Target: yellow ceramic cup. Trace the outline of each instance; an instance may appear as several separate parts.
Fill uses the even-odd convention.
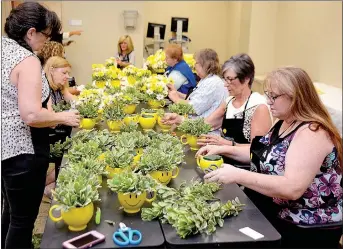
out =
[[[112,86],[118,88],[121,86],[120,80],[112,80],[111,83]]]
[[[96,119],[84,118],[82,118],[80,124],[80,128],[85,129],[93,129],[96,124]]]
[[[152,175],[150,176],[160,182],[162,184],[167,185],[170,181],[178,176],[179,172],[179,168],[177,167],[172,171],[154,171],[148,174]]]
[[[142,129],[146,131],[148,130],[152,130],[154,127],[156,123],[156,120],[154,116],[149,114],[142,114],[139,118],[139,124],[141,125]]]
[[[50,208],[49,212],[49,216],[52,221],[57,222],[63,220],[68,226],[69,230],[74,231],[79,231],[84,230],[87,226],[88,223],[91,219],[93,215],[94,210],[94,206],[92,202],[86,206],[78,208],[73,207],[71,208],[66,212],[65,213],[62,209],[61,212],[61,216],[57,217],[53,217],[53,210],[59,207],[61,205],[54,205]]]
[[[105,168],[106,171],[108,172],[107,177],[108,179],[112,179],[113,178],[115,174],[117,174],[125,170],[122,168],[114,168],[107,165]]]
[[[198,137],[188,134],[185,134],[180,137],[181,143],[185,145],[187,144],[189,145],[191,150],[195,150],[193,151],[199,150],[200,146],[197,143],[197,141]],[[186,142],[185,140],[186,138]]]
[[[128,104],[130,105],[125,105],[123,109],[124,113],[127,114],[133,114],[135,112],[137,105],[135,104]]]
[[[136,114],[130,114],[132,115],[127,115],[123,120],[126,125],[130,125],[128,124],[133,123],[137,124],[138,122],[138,115]]]
[[[121,131],[120,130],[122,126],[123,122],[121,121],[112,120],[108,120],[107,122],[108,128],[109,126],[110,131],[117,133]]]
[[[140,194],[132,193],[118,193],[118,199],[121,205],[126,213],[135,213],[139,212],[145,201],[149,202],[150,203],[156,199],[156,190],[153,190],[153,197],[149,199],[147,198],[147,194],[148,193],[144,192]]]
[[[222,157],[218,155],[211,155],[209,156],[199,156],[197,159],[197,165],[206,173],[218,169],[224,162]]]
[[[104,88],[106,84],[106,81],[96,81],[95,84],[98,88]]]
[[[141,112],[141,115],[145,114],[146,115],[150,115],[154,116],[154,117],[156,120],[157,122],[158,115],[156,110],[154,109],[150,109],[152,110],[148,110],[150,111],[148,112],[145,111]]]
[[[149,99],[148,104],[151,107],[149,108],[156,109],[163,108],[165,106],[166,102],[163,100],[150,100]]]
[[[164,132],[169,132],[172,126],[170,125],[163,124],[161,121],[162,118],[159,116],[158,115],[157,122],[160,127],[163,133]]]

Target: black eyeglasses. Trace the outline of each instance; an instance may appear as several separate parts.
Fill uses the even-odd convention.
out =
[[[286,94],[281,94],[273,96],[272,96],[269,94],[268,93],[266,90],[264,93],[266,97],[268,97],[269,100],[273,103],[275,103],[276,99],[283,95],[284,95]]]
[[[225,81],[229,83],[233,83],[231,82],[238,78],[238,76],[237,76],[233,78],[227,77],[225,78],[224,76]]]
[[[51,38],[51,34],[48,34],[42,31],[39,32],[41,33],[48,39],[50,39]]]

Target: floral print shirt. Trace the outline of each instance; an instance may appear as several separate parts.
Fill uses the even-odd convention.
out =
[[[310,185],[303,195],[297,200],[286,200],[278,198],[273,198],[273,202],[280,206],[279,218],[301,225],[309,225],[331,223],[342,222],[342,187],[340,184],[342,180],[342,174],[338,159],[338,154],[335,146],[326,157],[323,162],[319,172],[315,177]],[[266,159],[264,162],[260,161],[260,169],[262,174],[277,175],[284,175],[285,169],[285,159],[287,151],[296,132],[286,137],[280,142],[274,145],[265,157]],[[269,145],[272,132],[270,132],[259,140],[265,145]]]

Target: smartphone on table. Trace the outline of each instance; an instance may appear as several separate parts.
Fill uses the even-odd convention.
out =
[[[95,245],[105,241],[105,235],[102,234],[94,230],[93,230],[89,232],[88,232],[71,239],[66,241],[62,244],[64,248],[79,248],[83,249],[85,248],[89,248]]]

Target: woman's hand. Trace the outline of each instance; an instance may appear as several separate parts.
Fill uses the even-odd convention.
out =
[[[173,101],[174,102],[175,102],[179,99],[180,99],[178,92],[175,90],[169,90],[168,95],[169,99]]]
[[[167,84],[168,90],[171,91],[177,91],[174,85],[175,84]]]
[[[217,135],[201,135],[201,137],[197,140],[197,144],[202,146],[205,145],[209,144],[210,145],[232,145],[232,142],[225,139]]]
[[[204,176],[205,182],[215,182],[222,183],[226,184],[235,183],[237,182],[236,178],[237,180],[238,171],[242,169],[240,169],[228,164],[223,164],[220,168],[213,171],[209,173]]]
[[[196,158],[202,155],[202,156],[207,155],[221,155],[219,154],[223,153],[223,146],[213,145],[207,145],[205,146],[200,148],[196,154],[195,156]]]
[[[168,125],[178,125],[182,123],[184,119],[183,117],[175,113],[166,113],[161,120],[162,123]]]
[[[60,113],[62,116],[63,114],[62,118],[63,122],[61,122],[65,125],[75,127],[79,127],[80,123],[80,116],[78,111],[76,110],[71,110],[69,111],[65,111]]]
[[[118,57],[117,60],[116,60],[118,65],[122,66],[122,62]]]

